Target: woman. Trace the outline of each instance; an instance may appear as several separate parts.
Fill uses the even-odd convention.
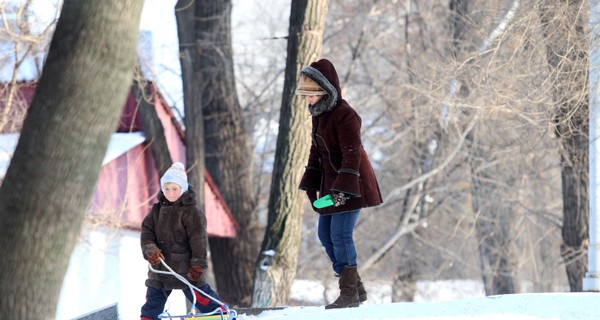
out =
[[[325,309],[355,307],[368,298],[357,270],[357,257],[353,237],[353,230],[361,208],[375,206],[382,203],[381,193],[371,164],[361,142],[361,118],[351,106],[342,98],[338,75],[332,63],[326,59],[321,59],[302,69],[296,94],[304,96],[308,103],[308,109],[312,117],[312,142],[308,162],[299,188],[306,191],[311,204],[320,196],[332,195],[334,205],[320,209],[312,208],[320,214],[318,225],[318,236],[332,263],[335,274],[339,276],[340,296],[331,304],[327,305]]]

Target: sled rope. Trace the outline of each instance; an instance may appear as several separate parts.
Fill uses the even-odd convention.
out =
[[[168,271],[163,271],[155,269],[149,264],[148,265],[149,270],[156,273],[163,274],[167,274],[171,275],[175,277],[188,286],[188,287],[192,293],[193,299],[192,305],[192,309],[189,313],[195,313],[196,299],[196,295],[192,292],[195,290],[199,292],[208,298],[229,310],[229,309],[224,303],[213,297],[208,294],[202,290],[193,285],[184,277],[177,273],[169,266],[166,263],[163,259],[159,259],[162,264]]]

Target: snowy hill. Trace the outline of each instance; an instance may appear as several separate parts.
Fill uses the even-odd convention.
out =
[[[536,320],[541,319],[584,320],[600,319],[600,293],[544,293],[542,294],[518,294],[465,299],[451,301],[433,302],[397,303],[363,305],[357,308],[353,308],[334,310],[326,310],[322,307],[292,307],[279,310],[265,311],[257,315],[249,315],[239,314],[238,320],[272,320],[276,319],[297,320],[338,320],[357,319],[366,320],[399,319],[422,320],[461,320],[465,319],[490,320]]]

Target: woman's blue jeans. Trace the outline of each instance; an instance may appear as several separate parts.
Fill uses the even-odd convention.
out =
[[[332,262],[334,273],[341,274],[344,266],[357,266],[357,255],[353,237],[354,227],[359,215],[360,210],[351,211],[320,216],[318,223],[318,236],[327,254]]]

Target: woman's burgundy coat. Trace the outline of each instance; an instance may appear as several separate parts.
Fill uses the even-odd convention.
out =
[[[354,210],[381,204],[382,198],[377,180],[368,156],[363,147],[361,140],[361,118],[349,104],[341,98],[341,93],[338,76],[333,65],[327,59],[321,59],[303,70],[301,74],[309,76],[330,94],[322,99],[328,105],[322,106],[313,106],[312,115],[312,142],[308,162],[300,184],[299,188],[308,192],[312,189],[318,191],[321,197],[334,192],[342,192],[350,197],[343,206],[319,209],[313,208],[321,214],[329,214]]]

